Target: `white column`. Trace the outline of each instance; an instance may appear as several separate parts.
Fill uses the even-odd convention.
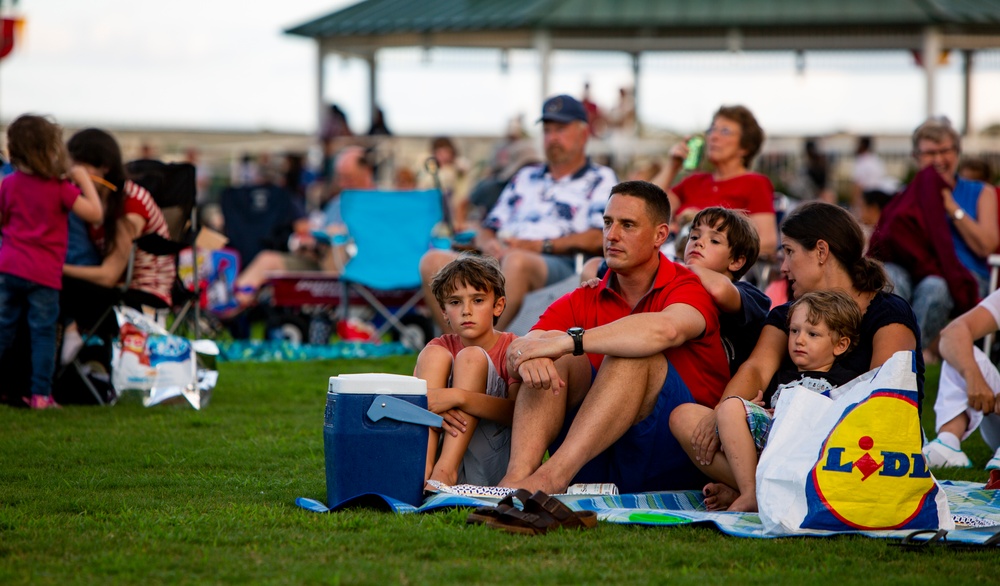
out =
[[[633,100],[633,106],[635,113],[634,135],[638,137],[640,133],[639,101],[638,97],[639,93],[640,65],[640,57],[641,55],[638,51],[631,54],[632,60],[633,80],[632,84]]]
[[[936,103],[935,99],[936,81],[936,72],[942,47],[941,38],[939,31],[936,27],[926,27],[923,36],[922,60],[925,73],[926,109],[926,116],[929,117],[936,115]]]
[[[325,96],[325,52],[322,40],[317,39],[316,81],[316,102],[318,119],[317,126],[317,134],[322,132],[327,110]]]
[[[368,65],[369,73],[369,88],[368,86],[370,111],[369,122],[370,123],[374,116],[377,100],[377,66],[376,51],[372,49],[372,52],[365,56],[365,60]]]
[[[972,118],[972,101],[971,97],[972,87],[973,59],[974,51],[966,48],[963,52],[963,135],[968,136],[972,134],[974,130]]]
[[[550,93],[550,85],[551,53],[552,53],[550,32],[546,30],[540,30],[535,33],[534,40],[535,49],[538,53],[540,61],[541,101],[543,104],[545,99],[549,97]]]

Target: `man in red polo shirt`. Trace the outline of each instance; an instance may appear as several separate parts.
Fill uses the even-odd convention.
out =
[[[689,401],[715,407],[730,376],[720,338],[717,308],[697,277],[681,265],[671,262],[658,251],[668,235],[670,207],[665,193],[657,186],[640,180],[616,184],[604,213],[603,250],[610,270],[597,287],[581,287],[553,303],[526,337],[512,342],[507,354],[511,369],[524,379],[514,412],[510,464],[501,485],[560,494],[573,482],[616,483],[622,493],[700,487],[704,481],[671,434],[668,417],[675,406]],[[542,465],[546,449],[552,456]]]

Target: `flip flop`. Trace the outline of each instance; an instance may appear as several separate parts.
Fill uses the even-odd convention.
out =
[[[944,529],[937,530],[929,529],[920,530],[914,531],[903,538],[901,542],[889,544],[892,546],[911,551],[920,551],[930,549],[931,545],[936,543],[947,544],[947,537],[948,531]],[[918,541],[914,539],[918,535],[933,534],[929,539]]]
[[[949,531],[941,529],[937,531],[930,529],[915,531],[907,536],[899,543],[893,543],[894,546],[911,551],[929,551],[938,548],[930,544],[936,544],[949,549],[969,551],[984,550],[1000,550],[1000,530],[982,543],[972,543],[949,541],[946,536]],[[922,541],[913,540],[917,535],[934,533],[929,539]]]
[[[531,495],[527,490],[520,489],[511,492],[498,502],[497,506],[484,506],[475,508],[468,516],[466,522],[473,525],[482,524],[487,524],[491,521],[500,517],[503,513],[512,509],[517,510],[512,499],[517,498],[523,505]]]

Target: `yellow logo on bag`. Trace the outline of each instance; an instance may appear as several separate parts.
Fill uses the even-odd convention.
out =
[[[936,485],[922,456],[919,430],[910,426],[905,422],[917,422],[916,403],[896,393],[874,393],[848,413],[829,434],[812,474],[817,495],[840,521],[860,529],[881,529],[901,527],[916,516]]]

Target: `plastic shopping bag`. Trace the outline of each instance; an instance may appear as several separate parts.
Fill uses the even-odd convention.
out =
[[[208,404],[217,380],[217,372],[214,365],[214,356],[218,354],[218,349],[212,341],[200,340],[193,344],[185,338],[168,334],[164,329],[141,313],[131,308],[116,308],[120,331],[119,339],[114,343],[112,363],[112,384],[119,395],[127,391],[135,391],[141,394],[144,406],[173,402],[190,403],[196,410]]]
[[[912,352],[897,352],[883,366],[841,387],[834,400],[800,387],[783,390],[776,406],[775,421],[757,469],[757,494],[760,516],[765,532],[774,534],[807,533],[811,530],[840,531],[895,529],[953,529],[954,525],[945,495],[928,469],[921,452],[922,438],[918,413],[915,364]]]

